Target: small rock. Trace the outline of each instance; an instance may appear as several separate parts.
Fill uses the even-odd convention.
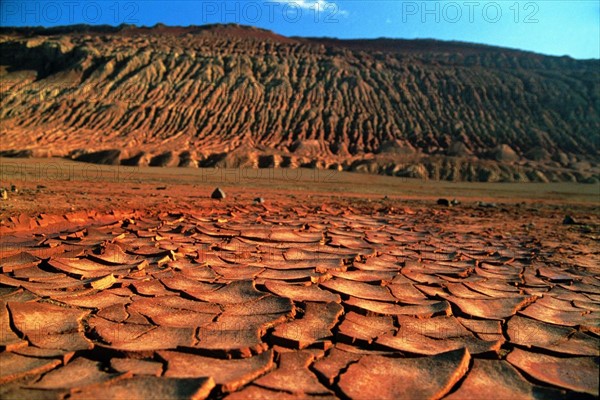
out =
[[[16,185],[12,184],[14,185],[11,185],[11,192],[16,193],[18,193],[18,189],[17,189]]]
[[[574,218],[569,215],[567,215],[563,220],[562,224],[563,223],[565,225],[576,225],[577,223],[577,222]]]
[[[264,203],[265,199],[264,201],[264,198],[260,197],[256,198],[255,197],[254,201],[256,204],[260,204]]]
[[[47,186],[43,185],[38,184],[36,187],[36,189],[45,189],[46,187]]]
[[[226,198],[226,193],[225,195],[224,191],[219,188],[216,188],[211,195],[211,198],[214,199],[222,199]]]
[[[496,203],[490,202],[482,202],[481,201],[477,202],[477,204],[479,207],[486,208],[495,208],[497,207]]]
[[[7,200],[8,198],[8,193],[6,189],[2,188],[1,190],[0,188],[0,196],[2,199],[3,200]]]
[[[437,200],[437,204],[441,206],[447,206],[445,207],[455,206],[460,204],[460,201],[459,201],[455,199],[449,200],[445,198],[441,198]]]
[[[155,190],[165,190],[168,188],[165,186],[160,186],[155,188],[157,189]]]

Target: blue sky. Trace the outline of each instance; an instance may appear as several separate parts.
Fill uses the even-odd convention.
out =
[[[150,26],[160,22],[169,25],[200,25],[208,23],[237,23],[262,27],[287,36],[325,36],[343,38],[372,38],[381,37],[404,38],[431,38],[482,43],[522,49],[553,55],[568,55],[575,58],[600,58],[600,0],[568,1],[543,0],[539,1],[490,1],[480,0],[438,1],[370,0],[236,0],[168,1],[159,0],[125,1],[106,0],[86,1],[65,0],[49,1],[21,1],[1,0],[0,5],[0,25],[5,26],[52,26],[79,23],[118,25],[124,23]]]

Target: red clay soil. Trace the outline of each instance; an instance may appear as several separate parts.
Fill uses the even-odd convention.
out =
[[[77,211],[38,215],[2,215],[0,259],[0,397],[4,399],[43,398],[182,398],[281,399],[312,398],[392,399],[405,398],[598,398],[600,316],[600,257],[597,249],[599,216],[591,207],[577,206],[578,225],[562,225],[562,216],[553,205],[439,206],[432,201],[410,202],[342,197],[335,199],[270,191],[265,202],[253,202],[256,193],[239,191],[223,200],[209,199],[209,189],[192,204],[171,203],[130,211]],[[91,209],[98,200],[90,197],[79,207]]]

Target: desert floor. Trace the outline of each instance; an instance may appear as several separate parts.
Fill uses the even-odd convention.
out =
[[[0,186],[8,188],[8,199],[0,201],[0,398],[359,398],[594,398],[599,396],[600,292],[600,214],[598,185],[575,184],[462,183],[421,181],[319,170],[185,169],[117,167],[76,163],[60,159],[0,159]],[[451,207],[436,204],[439,197],[461,201]],[[209,198],[217,186],[228,195],[223,200]]]

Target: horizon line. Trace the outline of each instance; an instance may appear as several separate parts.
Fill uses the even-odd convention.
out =
[[[472,42],[468,41],[440,39],[431,37],[424,37],[414,38],[383,36],[373,37],[362,37],[342,38],[335,36],[301,36],[297,35],[289,36],[279,33],[274,30],[253,25],[236,23],[215,23],[180,25],[170,25],[162,22],[158,22],[153,25],[140,25],[128,23],[122,23],[117,25],[111,24],[99,24],[79,23],[51,26],[36,25],[20,26],[7,26],[0,24],[0,30],[25,30],[29,29],[36,30],[58,30],[76,27],[105,28],[123,28],[154,29],[158,27],[173,28],[206,28],[220,26],[233,26],[260,30],[274,34],[282,37],[294,39],[296,38],[322,40],[334,40],[342,42],[377,40],[421,41],[429,41],[456,44],[463,44],[493,48],[508,50],[516,52],[526,53],[555,58],[566,58],[577,61],[600,61],[600,58],[577,58],[567,54],[561,55],[543,53],[532,50],[527,50],[520,48],[504,46],[480,42]]]

